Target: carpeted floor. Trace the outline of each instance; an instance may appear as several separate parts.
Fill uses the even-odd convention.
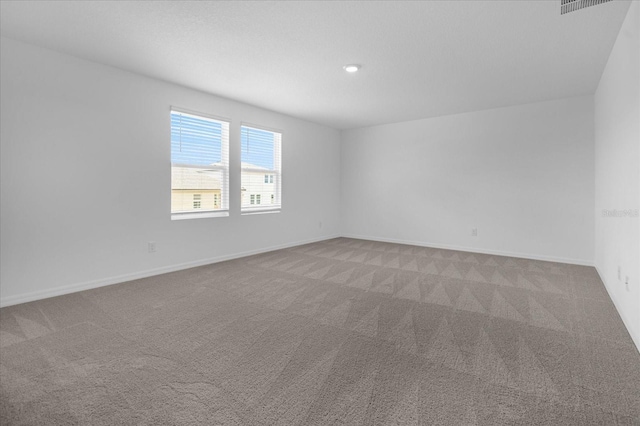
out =
[[[640,358],[594,268],[495,256],[341,238],[1,309],[0,314],[0,424],[175,425],[363,425],[640,424]]]

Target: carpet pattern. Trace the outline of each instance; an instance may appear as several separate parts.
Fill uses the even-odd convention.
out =
[[[321,242],[0,309],[0,425],[132,425],[160,425],[540,425],[640,424],[640,357],[594,268],[590,267],[343,238]]]

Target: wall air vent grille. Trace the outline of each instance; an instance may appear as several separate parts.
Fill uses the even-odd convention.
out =
[[[611,1],[612,0],[561,0],[561,15],[578,10],[588,7],[604,3]]]

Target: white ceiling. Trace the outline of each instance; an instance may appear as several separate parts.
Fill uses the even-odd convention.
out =
[[[2,2],[0,27],[2,35],[248,103],[337,128],[360,127],[594,93],[630,2],[614,1],[560,16],[560,0],[530,1],[473,1],[381,2],[190,2],[64,1]],[[363,65],[356,75],[346,74],[341,67],[351,62]]]

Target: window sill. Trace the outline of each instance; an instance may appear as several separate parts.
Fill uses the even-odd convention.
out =
[[[252,215],[269,214],[280,213],[281,209],[279,208],[274,208],[276,209],[249,210],[241,211],[241,215]]]
[[[224,211],[217,211],[197,212],[179,213],[175,213],[171,214],[171,220],[199,219],[203,218],[224,217],[228,217],[230,213],[226,210]]]

